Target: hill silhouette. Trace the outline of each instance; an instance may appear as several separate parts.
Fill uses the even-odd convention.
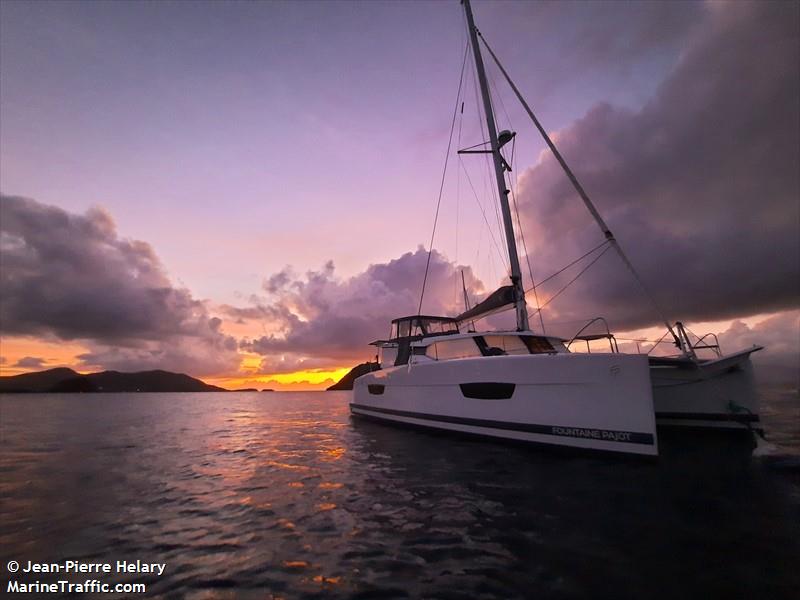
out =
[[[328,391],[351,390],[353,389],[354,380],[364,374],[380,369],[380,365],[375,362],[366,362],[358,365],[353,368],[337,382],[333,385],[327,388]]]
[[[114,371],[106,371],[88,374],[80,374],[69,368],[57,368],[43,371],[12,376],[0,377],[0,392],[11,393],[31,393],[118,392],[203,392],[228,391],[223,388],[207,384],[188,375],[157,370],[129,373]]]

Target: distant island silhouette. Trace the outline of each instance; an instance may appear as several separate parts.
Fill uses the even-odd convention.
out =
[[[11,393],[96,393],[119,392],[212,392],[231,391],[217,386],[211,385],[185,374],[174,373],[162,370],[157,370],[129,373],[114,371],[105,371],[96,373],[82,374],[68,368],[55,368],[48,370],[17,375],[0,377],[0,392]]]
[[[106,393],[131,392],[274,392],[271,388],[258,389],[254,388],[236,389],[228,389],[206,383],[189,375],[161,370],[154,370],[129,373],[109,370],[95,373],[81,374],[65,366],[41,371],[9,376],[0,376],[0,393]],[[361,375],[379,369],[379,364],[372,362],[365,362],[354,367],[336,383],[326,389],[331,391],[344,390],[352,390],[354,380]]]
[[[379,369],[380,367],[379,363],[373,362],[365,362],[354,367],[336,383],[327,388],[328,391],[352,390],[353,386],[354,380],[362,375]]]

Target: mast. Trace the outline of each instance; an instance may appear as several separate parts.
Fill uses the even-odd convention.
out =
[[[483,101],[493,160],[510,262],[511,272],[510,278],[514,289],[517,329],[521,331],[529,329],[527,310],[511,212],[508,198],[509,190],[506,189],[503,160],[499,150],[498,137],[489,92],[484,65],[478,41],[477,33],[471,8],[470,0],[463,0],[469,30],[470,40]]]
[[[695,355],[691,345],[676,333],[661,307],[640,276],[590,199],[584,189],[539,121],[515,84],[491,48],[480,33],[476,30],[475,35],[480,37],[494,61],[524,108],[573,186],[604,235],[609,244],[613,247],[625,265],[658,312],[667,329],[674,339],[676,346],[688,355]]]

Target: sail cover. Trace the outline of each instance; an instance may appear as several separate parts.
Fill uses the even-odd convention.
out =
[[[456,317],[457,322],[462,322],[479,318],[515,302],[515,291],[512,285],[501,287],[493,292],[485,299],[472,308],[462,313]]]

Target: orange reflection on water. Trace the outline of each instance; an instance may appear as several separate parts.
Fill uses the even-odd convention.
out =
[[[334,503],[321,503],[317,505],[317,507],[321,512],[335,509],[337,505]]]
[[[316,583],[333,585],[337,585],[341,582],[341,577],[328,577],[321,575],[315,575],[312,580]]]
[[[265,464],[277,467],[281,469],[293,470],[302,471],[309,471],[310,467],[303,465],[296,465],[274,461],[265,461]]]
[[[282,563],[285,568],[294,569],[304,569],[309,567],[311,564],[306,561],[296,560],[294,561],[283,561]]]
[[[339,489],[343,487],[343,483],[329,482],[323,482],[318,485],[319,488],[324,489]]]
[[[288,486],[294,488],[303,488],[304,486],[305,485],[301,482],[295,481],[289,483]]]
[[[337,447],[332,449],[320,449],[319,451],[323,459],[330,460],[339,460],[346,452],[345,448],[341,447]]]

